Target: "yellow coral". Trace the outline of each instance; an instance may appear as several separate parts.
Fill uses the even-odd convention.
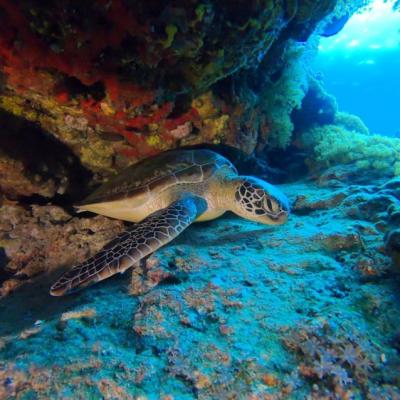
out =
[[[334,124],[339,125],[348,130],[364,134],[369,134],[369,130],[362,120],[357,116],[356,115],[345,112],[337,112],[335,116]]]
[[[387,176],[396,176],[400,175],[400,139],[375,135],[368,135],[346,129],[342,126],[332,125],[325,125],[312,128],[307,132],[303,134],[303,144],[313,152],[313,159],[311,163],[316,167],[333,165],[338,164],[353,164],[360,170],[372,169],[377,173]]]
[[[97,141],[93,140],[89,146],[85,146],[81,148],[81,159],[82,163],[90,166],[95,169],[104,169],[105,165],[106,166],[111,169],[111,164],[112,156],[114,153],[112,146],[107,145],[105,142],[98,140]]]
[[[111,116],[115,114],[115,111],[109,103],[105,101],[104,101],[100,103],[100,107],[104,115],[105,114],[107,116]]]
[[[202,132],[202,136],[207,140],[217,144],[225,137],[228,129],[228,122],[230,118],[228,114],[222,114],[218,104],[217,100],[213,95],[211,91],[199,96],[192,101],[192,107],[195,108],[198,112],[203,125]]]
[[[168,48],[171,46],[175,36],[178,30],[176,26],[172,24],[168,24],[165,29],[165,33],[167,34],[167,38],[162,42],[164,48]]]
[[[227,126],[227,122],[229,121],[229,116],[225,114],[224,114],[219,117],[211,120],[210,119],[205,121],[208,124],[212,125],[213,130],[217,136],[224,132]]]
[[[1,108],[8,112],[14,114],[12,115],[20,116],[22,115],[24,110],[23,109],[21,105],[17,102],[15,98],[6,96],[0,96],[0,108]]]
[[[155,147],[160,147],[162,146],[162,142],[159,136],[157,135],[150,135],[146,140],[149,145]]]
[[[211,91],[209,91],[196,98],[192,101],[192,107],[196,109],[198,111],[199,115],[203,120],[214,116],[218,114],[218,110],[214,104],[214,102],[213,95]]]

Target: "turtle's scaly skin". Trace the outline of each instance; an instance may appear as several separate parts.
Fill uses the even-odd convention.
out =
[[[62,295],[87,286],[124,271],[172,240],[193,222],[213,219],[230,210],[245,218],[267,224],[280,224],[286,221],[289,210],[288,200],[278,189],[263,181],[253,177],[238,176],[235,167],[227,160],[218,154],[208,150],[179,150],[165,153],[128,168],[113,180],[103,185],[78,206],[82,210],[91,211],[108,216],[138,223],[118,236],[104,247],[100,252],[61,276],[51,289],[50,294],[57,296]]]
[[[201,197],[189,197],[176,201],[167,208],[156,212],[148,217],[140,223],[121,233],[104,247],[101,251],[81,264],[74,267],[60,278],[51,288],[51,294],[57,296],[71,291],[75,288],[83,288],[88,285],[107,278],[117,273],[122,273],[158,248],[166,244],[178,235],[192,223],[198,215],[205,211],[207,204]]]

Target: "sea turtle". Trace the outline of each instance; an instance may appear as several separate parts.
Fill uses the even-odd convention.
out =
[[[188,150],[181,149],[166,152],[128,167],[117,176],[101,186],[76,207],[81,211],[89,211],[106,216],[136,223],[120,234],[110,242],[99,252],[81,264],[75,266],[59,278],[51,288],[50,293],[55,296],[60,296],[103,280],[117,273],[121,273],[175,238],[193,222],[211,220],[220,216],[228,210],[246,219],[272,225],[285,223],[289,212],[289,201],[277,188],[266,182],[251,176],[239,176],[236,169],[230,161],[213,151],[204,149]]]

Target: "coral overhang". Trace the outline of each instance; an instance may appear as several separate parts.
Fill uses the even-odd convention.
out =
[[[286,43],[290,38],[305,40],[319,21],[333,9],[336,1],[327,0],[314,5],[307,2],[267,0],[263,1],[178,1],[170,3],[155,0],[149,1],[105,0],[74,2],[66,0],[54,2],[0,0],[0,76],[4,77],[0,96],[0,107],[14,114],[38,123],[45,129],[70,147],[86,167],[96,172],[107,173],[114,172],[128,163],[182,144],[224,142],[250,152],[257,146],[258,136],[265,137],[267,122],[262,115],[255,117],[245,99],[235,99],[230,96],[227,87],[217,94],[212,85],[245,70],[254,70],[268,57],[272,46],[283,50],[272,55],[281,57]],[[215,116],[213,121],[202,119],[195,100],[211,88]],[[79,119],[81,124],[70,123],[72,119]],[[121,137],[116,142],[115,134]]]

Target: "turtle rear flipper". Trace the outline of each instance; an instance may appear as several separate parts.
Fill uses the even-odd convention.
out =
[[[188,195],[176,201],[169,206],[150,215],[142,221],[120,234],[110,242],[98,253],[81,264],[75,266],[69,271],[62,275],[53,285],[50,290],[50,294],[54,296],[61,296],[83,288],[105,279],[117,273],[121,273],[175,238],[202,214],[207,209],[207,204],[204,199],[194,196]]]

